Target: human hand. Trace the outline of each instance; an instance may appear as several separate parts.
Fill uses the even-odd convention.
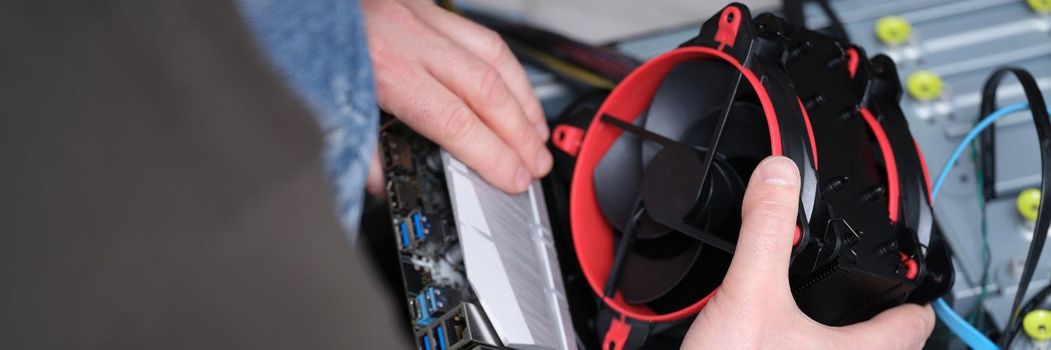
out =
[[[829,327],[812,320],[797,307],[790,290],[788,276],[789,262],[799,197],[799,176],[797,168],[791,160],[781,157],[772,157],[763,161],[752,175],[744,200],[742,210],[743,221],[735,255],[722,285],[694,322],[682,344],[683,349],[858,349],[920,349],[933,329],[935,320],[930,306],[907,304],[887,310],[868,321],[844,327]]]
[[[436,6],[431,0],[363,0],[361,4],[365,18],[369,49],[375,72],[377,95],[381,107],[424,136],[436,142],[497,187],[513,194],[524,191],[533,178],[542,176],[551,170],[552,156],[544,145],[549,133],[542,109],[521,66],[498,34]]]

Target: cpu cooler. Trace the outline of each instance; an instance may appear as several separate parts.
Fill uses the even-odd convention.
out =
[[[797,226],[794,241],[789,278],[796,304],[812,319],[834,327],[866,320],[883,310],[907,302],[926,303],[948,290],[954,278],[948,252],[933,222],[926,168],[899,106],[901,87],[894,63],[884,55],[868,59],[862,49],[818,32],[795,27],[768,13],[753,19],[745,6],[733,3],[703,24],[698,37],[641,65],[614,88],[586,125],[557,125],[551,142],[573,159],[568,212],[573,249],[585,279],[601,305],[594,325],[603,349],[643,348],[661,334],[681,337],[685,327],[717,291],[731,261],[741,221],[740,205],[750,174],[762,159],[773,154],[788,157],[799,167],[802,185]]]

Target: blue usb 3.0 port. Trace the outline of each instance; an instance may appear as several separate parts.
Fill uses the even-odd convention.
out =
[[[425,293],[421,293],[416,296],[416,305],[419,311],[419,316],[418,323],[423,324],[427,323],[431,317],[431,310],[428,301],[426,300]]]
[[[415,233],[416,239],[422,239],[425,233],[420,213],[414,213],[410,216],[413,222]]]
[[[410,237],[408,231],[408,226],[406,222],[402,221],[399,225],[399,231],[401,239],[401,244],[403,248],[408,249],[410,242]]]
[[[447,347],[446,341],[445,334],[442,326],[438,325],[435,329],[436,336],[438,341],[438,345],[440,350],[446,350],[446,345]]]
[[[432,347],[429,336],[425,334],[421,338],[421,342],[425,350],[432,350]]]
[[[436,311],[437,309],[434,287],[429,287],[427,290],[427,296],[429,300],[429,304],[432,312]]]

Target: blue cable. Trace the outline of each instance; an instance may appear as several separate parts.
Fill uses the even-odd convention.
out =
[[[969,144],[976,138],[986,129],[996,121],[1009,114],[1030,109],[1027,103],[1017,103],[1002,108],[992,113],[979,122],[965,137],[950,156],[943,167],[934,183],[931,191],[932,199],[937,198],[943,183],[952,167],[958,160]]]
[[[968,346],[977,350],[991,350],[998,349],[997,345],[970,324],[954,311],[943,298],[939,298],[933,304],[934,311],[940,320]],[[936,198],[946,178],[954,165],[970,143],[986,129],[1004,116],[1029,109],[1029,105],[1024,102],[1007,106],[992,113],[982,120],[965,136],[963,140],[950,156],[940,171],[931,191],[932,200]]]
[[[938,318],[969,347],[976,350],[994,350],[998,349],[997,345],[975,328],[958,314],[955,311],[943,298],[939,298],[933,302],[934,311]]]

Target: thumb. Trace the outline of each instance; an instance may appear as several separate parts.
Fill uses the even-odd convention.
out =
[[[921,349],[935,326],[935,317],[933,311],[929,305],[904,304],[881,313],[868,321],[840,328],[843,339],[858,344],[879,344],[880,349]],[[865,340],[859,342],[859,338]]]
[[[800,175],[794,162],[787,157],[769,157],[760,163],[754,171],[748,185],[742,205],[742,224],[733,259],[723,283],[725,293],[759,293],[756,297],[769,296],[771,291],[783,290],[788,291],[788,272],[793,234],[795,229],[799,198]],[[743,298],[748,295],[736,295]]]

